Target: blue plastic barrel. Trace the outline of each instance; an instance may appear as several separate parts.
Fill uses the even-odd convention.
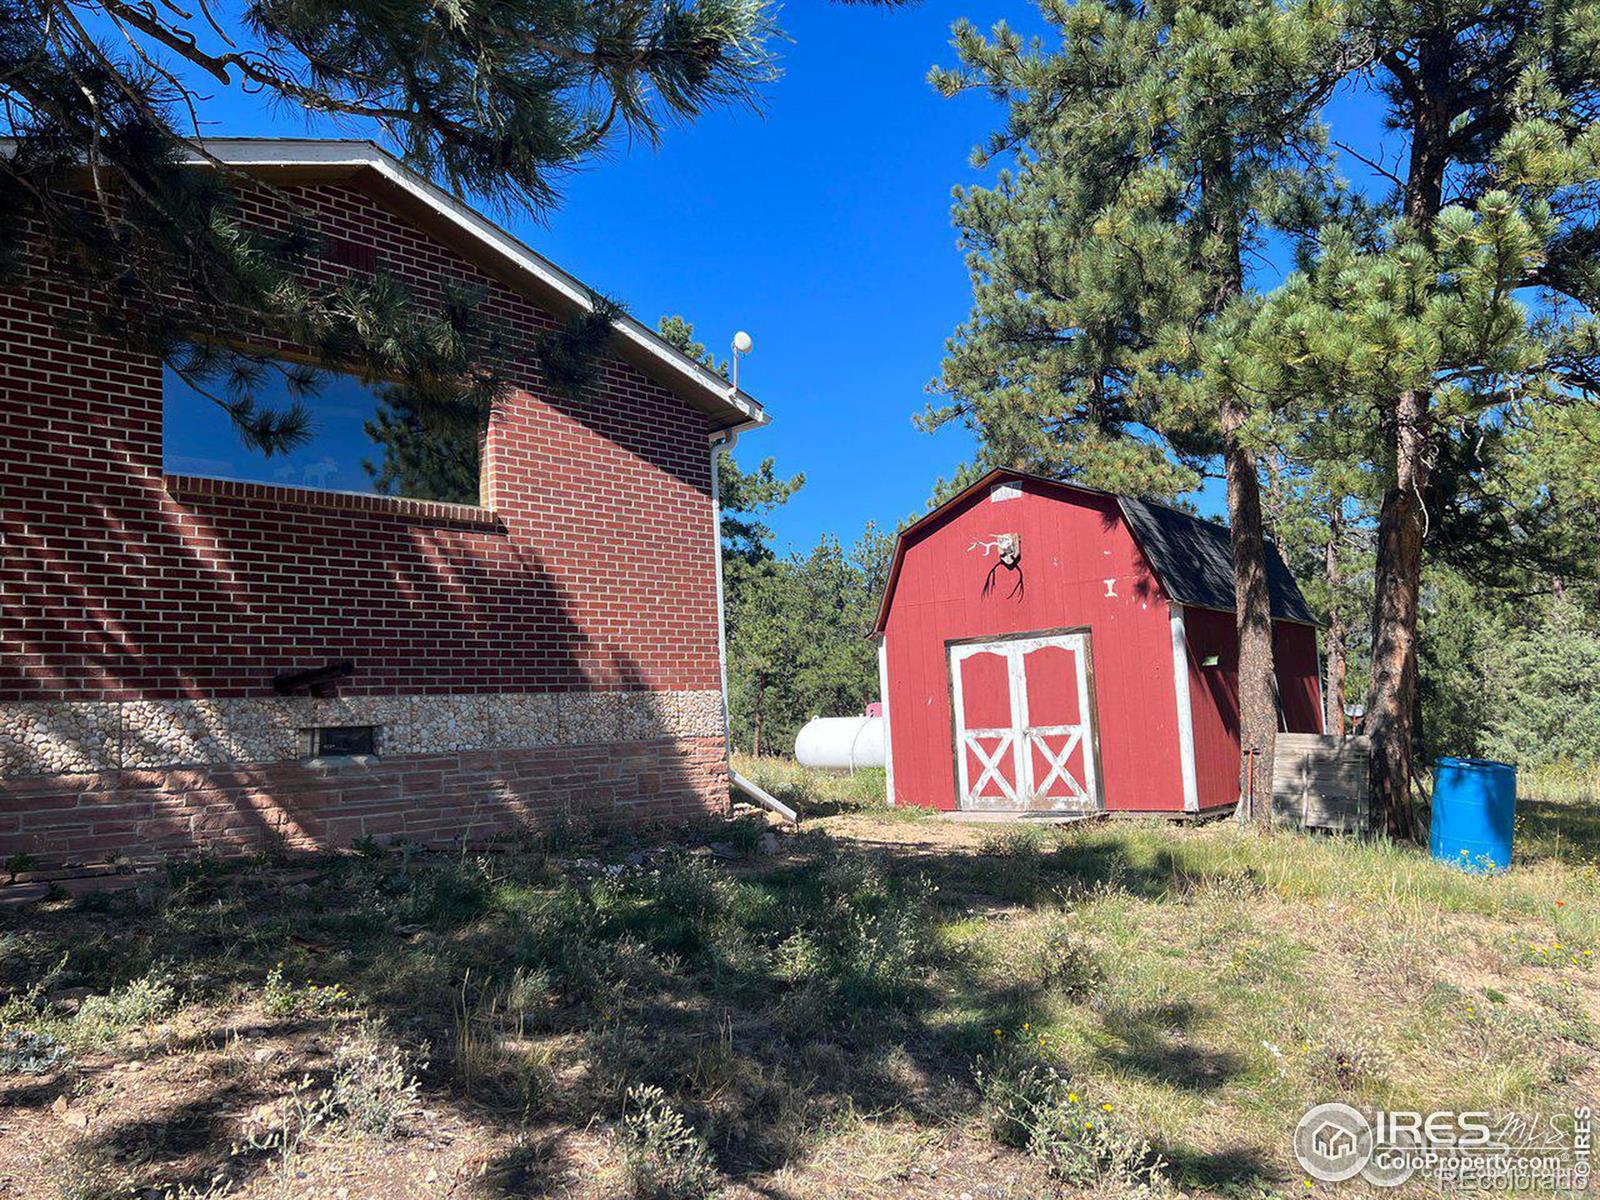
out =
[[[1508,868],[1511,862],[1516,791],[1516,766],[1491,760],[1457,757],[1440,757],[1435,764],[1430,829],[1430,854],[1435,858],[1474,872]]]

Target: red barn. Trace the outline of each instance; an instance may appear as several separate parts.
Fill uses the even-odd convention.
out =
[[[1234,804],[1238,793],[1237,648],[1229,535],[1225,528],[1170,508],[1010,471],[993,471],[901,533],[877,621],[890,803],[979,811],[1104,811],[1200,813]],[[1315,618],[1274,549],[1268,560],[1282,729],[1295,732],[1323,731]]]

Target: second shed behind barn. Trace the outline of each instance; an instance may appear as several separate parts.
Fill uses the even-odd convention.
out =
[[[1225,528],[1170,508],[1014,472],[994,471],[901,533],[878,618],[891,802],[947,810],[1050,812],[1132,811],[1200,813],[1235,803],[1239,784],[1237,656],[1229,534]],[[1322,713],[1315,620],[1289,572],[1268,544],[1281,729],[1320,734]]]

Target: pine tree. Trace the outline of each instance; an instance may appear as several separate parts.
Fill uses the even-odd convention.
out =
[[[1312,181],[1296,168],[1319,147],[1315,114],[1327,91],[1315,68],[1337,47],[1336,27],[1321,0],[1285,7],[1268,0],[1210,0],[1148,7],[1041,0],[1041,12],[1062,34],[1053,54],[1000,25],[987,40],[966,24],[955,30],[961,69],[935,72],[932,81],[947,94],[980,88],[1007,101],[1006,129],[991,139],[979,161],[1007,153],[1017,160],[994,187],[958,191],[956,214],[974,283],[974,316],[956,333],[938,386],[948,399],[924,415],[929,428],[960,420],[975,429],[990,463],[1028,467],[1123,492],[1167,497],[1189,488],[1218,461],[1227,483],[1240,649],[1241,781],[1252,780],[1241,814],[1263,824],[1269,819],[1272,757],[1278,723],[1258,458],[1263,436],[1251,391],[1228,350],[1255,308],[1245,269],[1278,215],[1291,215]]]
[[[1348,731],[1346,708],[1352,691],[1366,692],[1361,683],[1367,676],[1366,628],[1362,618],[1371,608],[1374,518],[1376,511],[1373,476],[1368,464],[1340,443],[1337,427],[1319,421],[1301,429],[1286,451],[1273,456],[1269,468],[1269,484],[1265,499],[1278,550],[1301,586],[1307,600],[1326,622],[1322,640],[1324,663],[1324,726],[1329,735],[1344,736]]]
[[[1600,5],[1593,0],[1492,0],[1484,4],[1360,0],[1350,12],[1343,40],[1386,99],[1389,125],[1405,139],[1402,167],[1368,164],[1391,181],[1393,193],[1374,209],[1338,214],[1317,232],[1307,272],[1288,283],[1265,314],[1278,344],[1256,343],[1257,384],[1293,405],[1307,400],[1365,433],[1383,487],[1378,515],[1368,728],[1375,746],[1374,786],[1395,833],[1412,833],[1411,792],[1416,735],[1418,646],[1425,553],[1481,577],[1513,578],[1527,569],[1572,569],[1572,513],[1592,529],[1592,467],[1579,479],[1529,481],[1517,460],[1550,455],[1553,430],[1587,430],[1600,389],[1600,228],[1595,197],[1600,173]]]
[[[739,594],[737,619],[730,613],[730,700],[738,739],[756,754],[789,748],[802,725],[813,716],[858,713],[878,694],[876,651],[870,635],[892,554],[893,540],[871,524],[848,550],[834,536],[823,537],[810,553],[767,561],[750,569]]]

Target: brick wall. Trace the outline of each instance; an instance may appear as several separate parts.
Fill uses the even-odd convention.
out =
[[[622,361],[608,361],[597,385],[576,401],[545,389],[532,363],[513,364],[515,386],[488,428],[483,508],[163,476],[160,364],[100,338],[63,336],[56,318],[82,300],[48,283],[0,293],[0,849],[52,854],[80,844],[175,845],[146,822],[177,813],[197,843],[207,843],[192,772],[225,772],[261,752],[230,721],[278,721],[269,682],[276,673],[349,657],[357,667],[341,696],[402,699],[416,720],[439,711],[452,730],[461,696],[483,696],[503,705],[592,693],[703,697],[718,687],[714,544],[705,417]],[[295,204],[339,249],[315,270],[331,279],[354,263],[381,262],[427,304],[447,279],[482,283],[490,315],[526,339],[553,318],[351,185],[299,186],[246,197],[245,210],[270,225]],[[368,785],[443,822],[499,793],[476,753],[516,757],[518,812],[538,808],[540,774],[575,751],[521,746],[446,734],[423,739],[374,770]],[[656,763],[632,786],[605,775],[604,751],[583,749],[601,808],[678,811],[687,793],[716,808],[727,799],[705,764],[708,729],[701,718],[663,723],[622,758]],[[284,788],[315,837],[344,835],[345,778],[306,774],[279,751],[244,784],[222,787],[260,811]],[[129,724],[150,713],[183,736],[142,738]],[[143,816],[106,817],[125,792],[154,807]],[[550,774],[549,803],[572,801],[571,773]],[[440,751],[457,753],[456,765],[411,772],[401,758],[434,761]],[[77,813],[44,825],[28,803],[48,795],[52,811]],[[429,800],[422,780],[449,779],[448,799]],[[171,782],[147,773],[171,768]]]
[[[410,756],[334,768],[295,763],[248,766],[204,766],[8,780],[0,794],[0,858],[27,852],[48,868],[145,863],[201,851],[224,854],[274,849],[307,850],[346,846],[364,838],[437,846],[549,829],[562,821],[664,825],[727,810],[727,762],[720,737]]]

